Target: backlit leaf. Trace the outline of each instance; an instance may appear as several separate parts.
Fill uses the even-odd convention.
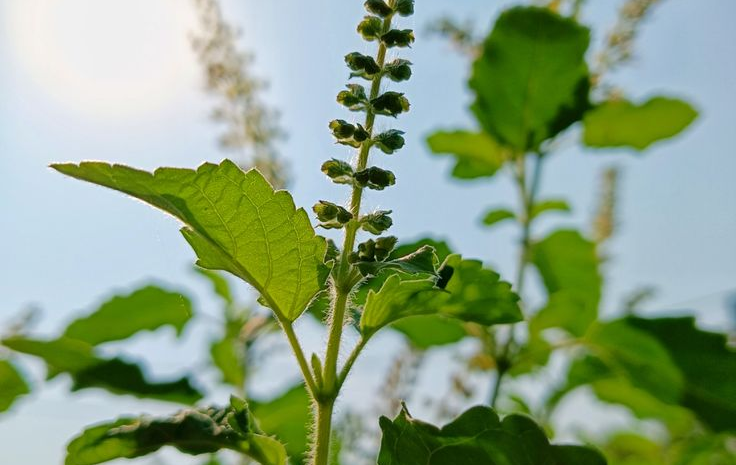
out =
[[[409,342],[415,347],[421,349],[427,349],[431,347],[451,344],[459,341],[468,335],[461,321],[445,317],[441,315],[420,315],[405,318],[394,322],[390,327],[404,335]]]
[[[267,401],[250,400],[249,404],[252,412],[262,430],[269,434],[275,435],[277,439],[283,443],[289,456],[297,463],[305,462],[308,448],[309,427],[311,419],[311,401],[303,384],[300,383],[278,396]]]
[[[431,151],[438,155],[452,155],[455,159],[455,164],[452,173],[454,177],[462,179],[472,179],[481,177],[492,176],[504,163],[508,158],[507,150],[503,148],[488,135],[482,132],[457,131],[451,132],[438,131],[427,138],[427,142]]]
[[[641,104],[636,104],[626,100],[610,100],[602,103],[585,115],[584,124],[583,140],[586,145],[593,147],[628,147],[638,150],[644,150],[655,142],[673,137],[689,126],[695,119],[698,113],[691,105],[681,100],[664,97],[654,97]]]
[[[30,393],[30,388],[26,381],[17,368],[10,362],[6,360],[0,360],[0,413],[9,409],[17,399],[26,394]]]
[[[487,226],[490,226],[509,219],[513,219],[517,216],[513,212],[507,209],[492,209],[487,212],[482,219],[482,223]]]
[[[54,164],[53,168],[70,176],[114,189],[138,198],[173,215],[185,224],[182,233],[197,254],[199,267],[228,271],[243,279],[255,287],[276,313],[292,322],[303,312],[312,298],[322,289],[329,270],[323,262],[326,249],[325,239],[316,236],[305,210],[295,208],[292,197],[285,191],[276,191],[256,169],[244,173],[235,163],[225,160],[220,165],[205,163],[196,170],[173,168],[160,168],[151,173],[120,165],[112,165],[100,162],[83,162],[79,164]]]
[[[589,75],[584,56],[589,44],[589,30],[572,19],[558,15],[546,8],[534,7],[514,7],[502,13],[484,44],[482,54],[474,63],[470,86],[477,96],[472,109],[482,127],[500,143],[521,152],[538,149],[542,142],[554,136],[581,118],[588,107]]]
[[[106,342],[126,339],[141,331],[147,330],[151,331],[163,326],[170,326],[174,328],[179,336],[192,315],[192,308],[190,300],[179,293],[171,292],[155,286],[146,286],[127,295],[116,296],[101,305],[96,311],[89,315],[73,321],[67,328],[64,336],[96,345]]]

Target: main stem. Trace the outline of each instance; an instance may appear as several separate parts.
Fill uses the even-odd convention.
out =
[[[343,380],[338,380],[337,364],[348,302],[353,285],[351,277],[351,265],[348,259],[354,248],[358,229],[363,188],[355,184],[352,190],[350,208],[353,218],[345,227],[344,241],[336,275],[334,281],[334,300],[329,327],[329,333],[323,373],[324,392],[316,398],[316,423],[313,453],[313,465],[327,465],[330,457],[331,428],[333,408]],[[372,136],[376,115],[374,110],[368,105],[364,127],[371,137],[361,145],[355,170],[356,172],[366,169],[371,145],[369,141]],[[372,80],[369,97],[370,102],[379,96],[382,76],[380,72]],[[386,45],[380,41],[375,63],[382,69],[385,63]],[[391,15],[383,21],[383,34],[391,29]],[[394,0],[390,0],[389,5],[394,7]]]
[[[520,219],[521,230],[520,249],[518,260],[515,291],[521,296],[524,287],[525,275],[531,252],[531,237],[532,213],[540,183],[543,153],[539,152],[534,158],[535,162],[530,183],[528,182],[526,168],[527,158],[525,154],[519,154],[516,159],[515,180],[522,206],[522,215]],[[515,343],[515,327],[511,326],[508,339],[497,358],[497,376],[491,394],[489,404],[494,407],[498,398],[502,382],[510,367],[510,362],[508,358],[511,348]]]

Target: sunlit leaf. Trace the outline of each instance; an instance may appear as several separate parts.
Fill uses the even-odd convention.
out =
[[[509,219],[513,219],[517,216],[513,212],[507,209],[492,209],[487,212],[482,219],[482,223],[487,226],[490,226]]]
[[[6,360],[0,360],[0,413],[8,410],[18,398],[30,393],[30,387],[18,369],[10,362]]]
[[[462,179],[472,179],[480,177],[491,176],[508,160],[508,152],[489,136],[482,132],[457,131],[449,132],[440,131],[429,136],[427,140],[430,150],[437,155],[449,155],[455,157],[455,163],[452,173],[454,177]]]
[[[584,57],[589,43],[589,30],[572,19],[558,15],[546,8],[532,7],[515,7],[502,13],[484,44],[482,54],[474,64],[470,84],[477,97],[472,109],[482,127],[499,142],[521,152],[538,149],[542,142],[554,136],[581,118],[588,107],[589,77]]]
[[[440,280],[437,287],[434,279],[403,279],[398,275],[389,276],[378,291],[372,289],[368,292],[360,324],[361,331],[366,335],[372,334],[382,327],[402,318],[411,316],[437,314],[487,325],[518,322],[522,319],[518,303],[519,297],[512,292],[510,284],[501,280],[498,274],[488,269],[484,269],[479,261],[462,259],[459,255],[450,255],[445,261],[440,272]],[[446,279],[446,283],[440,282]]]
[[[70,176],[114,189],[138,198],[171,214],[186,224],[181,232],[197,254],[199,267],[228,271],[243,279],[255,287],[276,313],[293,322],[303,311],[309,302],[322,288],[328,273],[328,267],[323,263],[326,247],[324,239],[316,235],[304,210],[295,208],[292,197],[285,191],[275,191],[257,170],[244,172],[235,164],[227,160],[218,165],[205,163],[197,169],[159,168],[153,173],[137,170],[126,166],[95,162],[85,162],[78,164],[54,164],[53,168]]]
[[[89,388],[100,388],[116,394],[131,395],[142,398],[149,398],[179,403],[191,404],[202,398],[202,394],[193,386],[188,378],[180,378],[172,381],[154,382],[147,380],[141,367],[119,358],[106,359],[98,357],[94,351],[94,347],[85,342],[64,337],[51,341],[37,340],[17,336],[4,339],[1,343],[14,351],[39,357],[46,363],[50,376],[66,373],[70,375],[73,381],[72,390],[79,390]]]
[[[593,147],[629,147],[638,150],[644,150],[655,142],[673,137],[689,126],[695,119],[698,113],[689,103],[680,100],[664,97],[654,97],[641,104],[636,104],[623,99],[611,100],[604,102],[585,115],[584,124],[583,140],[586,145]]]
[[[252,412],[262,430],[269,434],[275,435],[277,439],[283,443],[289,456],[297,463],[305,462],[308,448],[309,428],[311,417],[311,401],[303,384],[300,383],[278,396],[267,401],[250,400],[249,404]]]
[[[590,324],[597,318],[598,308],[601,293],[602,279],[598,269],[598,261],[595,244],[584,238],[576,231],[562,230],[555,232],[533,245],[531,259],[539,272],[550,297],[546,306],[531,321],[531,330],[536,331],[551,327],[561,327],[576,335],[582,335]]]
[[[381,270],[388,269],[392,269],[406,273],[413,274],[434,274],[438,263],[438,259],[432,247],[428,245],[423,245],[416,250],[404,256],[396,258],[390,258],[384,261],[358,262],[357,265],[364,275],[377,275]]]
[[[680,403],[689,408],[708,426],[715,431],[736,431],[736,351],[727,345],[728,339],[724,334],[702,331],[696,327],[694,317],[647,319],[630,317],[626,321],[629,325],[653,337],[665,347],[674,363],[680,370],[684,378],[684,386]]]
[[[541,201],[532,206],[531,213],[531,218],[535,218],[544,213],[549,211],[553,211],[568,212],[571,210],[569,205],[566,201],[557,199],[551,199],[547,200]]]
[[[394,420],[381,416],[380,425],[383,435],[377,465],[454,465],[458,464],[471,465],[501,464],[506,465],[605,465],[606,461],[597,451],[582,446],[562,445],[551,445],[544,432],[531,418],[521,415],[510,415],[501,420],[493,410],[487,407],[477,406],[466,411],[450,423],[441,428],[412,418],[404,408]]]
[[[286,465],[286,452],[283,445],[273,438],[258,433],[252,429],[247,412],[233,405],[226,408],[193,409],[183,410],[172,416],[161,418],[142,417],[138,418],[123,418],[113,422],[90,427],[69,443],[65,465],[92,465],[120,458],[134,458],[144,456],[154,452],[165,446],[171,446],[186,454],[195,455],[212,453],[224,448],[245,454],[263,465]]]
[[[192,308],[190,300],[180,293],[168,291],[156,286],[146,286],[127,295],[116,296],[104,303],[95,311],[89,315],[75,320],[67,327],[64,336],[96,345],[106,342],[126,339],[141,331],[147,330],[151,331],[164,326],[172,326],[179,336],[192,315]]]

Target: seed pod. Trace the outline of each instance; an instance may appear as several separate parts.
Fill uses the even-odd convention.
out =
[[[357,27],[357,32],[362,36],[364,40],[370,41],[379,40],[382,32],[383,26],[383,22],[381,18],[374,16],[365,16],[363,20],[359,24]]]
[[[340,119],[336,119],[329,123],[329,127],[332,131],[333,136],[338,139],[346,139],[352,137],[355,130],[355,126],[345,121]]]
[[[353,184],[353,167],[348,163],[338,159],[332,159],[324,162],[321,168],[322,172],[328,176],[334,183],[341,184]]]
[[[381,36],[381,40],[388,48],[395,47],[408,47],[416,40],[412,29],[408,29],[400,30],[396,29],[392,29]]]
[[[414,0],[397,0],[395,4],[394,8],[397,13],[402,16],[411,16],[414,12]]]
[[[375,261],[375,250],[376,244],[374,240],[370,239],[358,245],[358,261],[370,262]]]
[[[394,10],[382,0],[367,0],[364,4],[365,9],[369,12],[384,18],[392,14]]]
[[[382,190],[386,187],[391,186],[395,184],[395,175],[390,171],[373,166],[361,171],[356,172],[354,175],[355,182],[361,187],[367,187],[374,190]]]
[[[396,59],[385,65],[383,71],[384,75],[395,82],[407,81],[412,76],[411,62],[403,59]]]
[[[396,116],[401,113],[408,111],[410,107],[410,103],[404,96],[404,94],[392,91],[388,91],[374,99],[370,102],[376,112],[381,115]]]
[[[381,71],[381,69],[376,62],[374,58],[357,52],[353,52],[345,56],[345,61],[349,69],[355,72],[351,74],[351,77],[362,77],[366,79],[372,79],[373,76]]]
[[[337,102],[343,105],[352,111],[359,111],[364,110],[367,102],[367,98],[364,86],[356,84],[349,84],[346,86],[348,90],[341,91],[337,96]]]
[[[398,239],[394,236],[386,236],[384,237],[379,237],[375,242],[375,259],[378,261],[384,261],[390,254],[393,250],[396,244]]]
[[[405,145],[405,141],[403,137],[404,131],[393,129],[382,133],[373,138],[374,144],[382,151],[387,154],[391,154],[400,149]]]
[[[390,217],[391,210],[379,210],[363,216],[360,220],[361,228],[366,231],[376,235],[380,235],[384,231],[388,229],[392,226],[392,220]]]

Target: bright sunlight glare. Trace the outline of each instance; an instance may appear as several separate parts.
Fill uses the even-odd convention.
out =
[[[188,80],[181,78],[183,73],[192,73],[187,38],[188,3],[175,0],[21,0],[1,3],[3,20],[18,61],[29,78],[54,100],[70,110],[82,112],[94,117],[135,117],[160,108],[172,100],[187,84]]]

